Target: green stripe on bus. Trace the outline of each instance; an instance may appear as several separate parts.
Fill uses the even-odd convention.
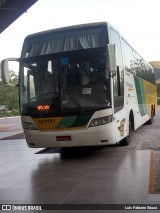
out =
[[[71,127],[74,123],[76,119],[76,116],[73,116],[69,117],[63,117],[60,122],[60,125],[64,125],[64,127]]]
[[[86,115],[78,116],[75,121],[74,126],[82,126],[86,125],[89,121],[91,117],[93,114],[88,114]]]
[[[148,112],[147,113],[146,101],[144,87],[143,80],[136,76],[134,76],[135,83],[136,89],[138,100],[139,109],[141,116],[143,116],[147,114]]]
[[[93,114],[88,114],[86,115],[76,116],[64,117],[62,118],[58,126],[57,127],[63,126],[67,128],[84,126],[85,125],[89,122],[90,119]]]

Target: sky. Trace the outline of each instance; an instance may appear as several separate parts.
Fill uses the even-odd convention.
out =
[[[38,32],[61,27],[79,24],[105,21],[110,23],[117,28],[126,39],[142,57],[148,61],[156,61],[160,60],[160,0],[76,0],[38,0],[32,7],[4,31],[0,35],[0,60],[11,57],[20,57],[21,50],[24,39],[27,35]]]

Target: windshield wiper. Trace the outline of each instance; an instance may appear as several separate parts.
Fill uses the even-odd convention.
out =
[[[84,112],[84,110],[80,104],[75,97],[70,89],[69,89],[65,91],[67,92],[67,93],[70,98],[75,105],[77,109],[81,111],[82,112]]]

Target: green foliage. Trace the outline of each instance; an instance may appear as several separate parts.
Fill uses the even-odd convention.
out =
[[[149,62],[154,69],[160,69],[160,61],[152,61],[150,62]]]
[[[18,87],[17,89],[16,85],[18,81],[18,77],[15,73],[15,72],[11,70],[10,73],[11,79],[11,83],[15,85],[9,86],[11,85],[8,85],[0,84],[0,105],[7,105],[8,107],[7,117],[8,116],[12,116],[19,115],[19,102]],[[1,111],[0,112],[0,117],[4,117],[5,115],[5,113]]]

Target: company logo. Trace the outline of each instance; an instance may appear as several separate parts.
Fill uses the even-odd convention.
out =
[[[153,92],[151,86],[147,85],[146,88],[146,93],[149,94],[153,94]]]
[[[2,210],[5,211],[10,211],[12,208],[12,206],[10,205],[2,205]]]
[[[123,136],[124,134],[124,127],[126,119],[124,117],[123,119],[120,123],[120,126],[118,128],[120,132],[120,135]]]
[[[133,84],[132,84],[128,82],[126,82],[126,86],[132,88],[133,88]]]
[[[40,124],[51,123],[55,123],[55,119],[40,119],[39,122]]]
[[[27,205],[29,204],[23,205],[16,204],[14,205],[2,205],[2,211],[17,211],[15,212],[20,211],[18,212],[27,211],[41,211],[42,210],[42,206],[38,205]]]

